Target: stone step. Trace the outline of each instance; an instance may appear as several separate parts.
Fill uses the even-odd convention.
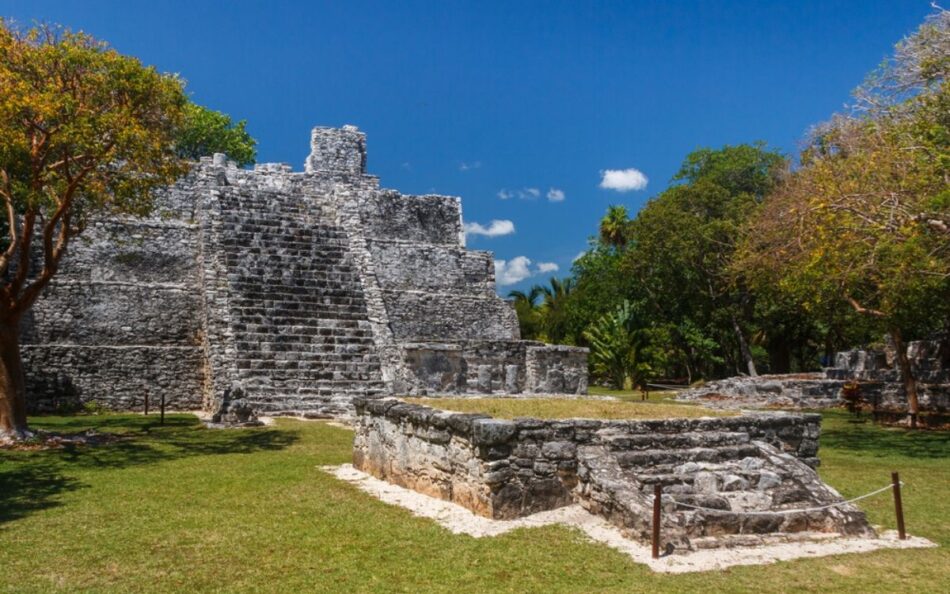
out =
[[[324,371],[350,371],[363,373],[378,370],[380,365],[375,361],[371,360],[352,358],[331,360],[323,357],[305,356],[295,358],[241,358],[235,361],[236,368],[250,370],[267,369],[300,370],[317,372]]]
[[[755,445],[743,445],[712,447],[700,447],[680,449],[651,449],[628,452],[620,452],[615,455],[621,468],[628,469],[646,467],[654,467],[661,464],[681,464],[687,462],[718,462],[758,456],[759,450]]]
[[[749,443],[749,437],[747,433],[741,432],[699,432],[668,434],[661,433],[641,434],[632,434],[618,433],[613,435],[605,436],[604,441],[611,450],[624,451],[708,447],[732,445],[740,445]]]
[[[331,345],[344,344],[372,345],[372,335],[368,330],[362,333],[350,335],[351,340],[335,341],[330,342],[325,339],[332,337],[342,338],[346,335],[322,333],[329,328],[318,327],[308,328],[300,326],[290,327],[272,327],[267,331],[262,331],[249,325],[246,330],[236,330],[236,341],[250,346],[261,342],[291,344]]]
[[[319,389],[309,389],[306,393],[287,388],[275,388],[267,390],[249,388],[247,398],[255,409],[259,411],[288,410],[298,410],[306,407],[306,403],[334,397],[347,396],[379,396],[385,394],[385,389],[381,386],[375,387],[363,382],[359,383],[339,383]]]
[[[289,383],[294,386],[309,385],[319,385],[326,382],[356,382],[363,383],[375,381],[378,377],[378,368],[368,367],[362,370],[342,369],[335,369],[331,367],[317,366],[318,367],[292,369],[267,367],[252,369],[237,369],[237,377],[244,379],[251,379],[265,377],[273,382]]]
[[[234,335],[236,375],[245,383],[251,405],[260,412],[308,411],[322,415],[330,411],[340,414],[349,411],[349,398],[356,395],[383,395],[385,391],[359,275],[350,255],[348,234],[331,220],[327,210],[299,200],[294,193],[269,192],[231,187],[224,189],[219,201],[220,211],[209,224],[223,250],[222,264],[228,285],[229,326]]]
[[[279,365],[289,362],[295,362],[306,365],[308,369],[324,370],[335,369],[378,369],[379,365],[375,360],[365,357],[375,354],[368,352],[363,355],[339,355],[334,357],[311,353],[289,352],[291,353],[271,353],[255,354],[251,356],[243,356],[235,361],[236,367],[240,369],[255,369],[265,364],[275,363]]]
[[[310,269],[299,268],[290,264],[278,269],[250,267],[245,261],[239,270],[225,276],[232,287],[239,290],[259,291],[266,288],[269,292],[278,291],[282,288],[307,288],[309,292],[323,293],[329,291],[337,291],[347,294],[362,294],[362,288],[355,284],[359,277],[356,273],[345,269],[350,266],[321,266]],[[264,271],[259,274],[256,270]]]
[[[328,304],[320,306],[312,306],[308,314],[303,316],[283,316],[276,312],[264,310],[246,310],[242,309],[234,312],[233,316],[238,322],[248,324],[264,324],[270,327],[279,328],[299,326],[309,328],[321,327],[315,323],[321,320],[330,319],[352,321],[359,321],[366,318],[366,314],[352,307],[353,304]]]

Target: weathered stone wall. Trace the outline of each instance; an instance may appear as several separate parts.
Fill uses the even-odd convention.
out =
[[[717,535],[812,531],[861,532],[869,530],[862,514],[851,506],[803,517],[775,515],[739,517],[741,511],[767,512],[840,502],[840,495],[822,483],[811,467],[816,465],[821,415],[759,414],[727,418],[679,419],[644,421],[493,419],[485,415],[448,412],[393,400],[358,400],[353,465],[379,478],[465,506],[484,516],[501,519],[512,518],[577,502],[624,528],[632,538],[647,539],[653,484],[660,483],[664,492],[679,502],[737,512],[719,517],[703,517],[668,502],[664,524],[665,539],[688,548],[689,541]]]
[[[460,200],[454,197],[430,195],[416,196],[403,195],[391,190],[383,190],[375,193],[361,204],[362,221],[365,237],[381,239],[399,240],[421,244],[430,244],[457,247],[460,242],[461,227]]]
[[[146,391],[156,407],[163,392],[168,406],[182,410],[201,406],[205,375],[202,308],[198,260],[198,226],[192,221],[196,200],[181,189],[192,182],[187,179],[156,196],[156,215],[147,219],[106,219],[94,224],[68,248],[59,272],[21,323],[21,339],[30,409],[37,411],[73,409],[89,401],[120,409],[142,409]],[[38,251],[31,268],[35,271],[41,267]]]
[[[526,356],[526,391],[533,393],[560,393],[587,394],[587,350],[563,345],[536,345],[527,347]]]
[[[488,341],[464,341],[456,343],[405,343],[403,347],[407,366],[411,371],[413,388],[409,393],[421,395],[476,394],[587,394],[586,349],[517,340],[492,340]]]
[[[494,290],[493,271],[493,260],[489,252],[468,251],[460,247],[413,243],[391,240],[383,240],[376,238],[367,241],[370,252],[377,265],[377,276],[381,284],[390,290],[417,290],[432,291],[475,290],[482,295]]]
[[[526,344],[518,343],[518,322],[513,308],[495,294],[491,254],[464,250],[459,199],[445,196],[408,196],[379,188],[377,178],[366,174],[365,136],[354,127],[313,129],[305,173],[295,173],[285,164],[265,164],[243,171],[220,155],[203,159],[186,178],[159,194],[153,218],[102,220],[72,244],[57,276],[22,327],[33,408],[50,408],[49,399],[61,400],[53,386],[68,386],[72,399],[97,401],[119,408],[133,408],[142,389],[162,386],[174,406],[216,408],[228,394],[240,394],[259,412],[347,415],[352,397],[437,390],[418,343],[434,344],[432,352],[457,352],[454,376],[445,386],[453,392],[528,392],[542,388],[582,393],[586,387],[584,350],[552,355],[537,344],[530,366]],[[83,349],[60,359],[55,356],[71,348]]]
[[[177,410],[194,410],[202,407],[202,390],[205,379],[205,358],[201,349],[187,346],[171,346],[157,347],[145,345],[122,346],[112,345],[93,346],[75,345],[23,345],[22,354],[25,368],[29,371],[27,387],[32,412],[54,412],[75,410],[80,404],[93,403],[116,410],[143,410],[147,395],[152,411],[158,410],[160,399],[164,396],[167,408]]]
[[[899,372],[894,366],[893,354],[885,351],[855,350],[836,353],[834,366],[819,373],[735,377],[709,382],[701,387],[683,391],[676,397],[681,400],[702,402],[710,406],[731,408],[748,407],[758,408],[763,407],[816,409],[843,405],[842,388],[847,382],[856,381],[862,400],[879,413],[902,414],[907,412],[907,400]],[[945,341],[912,341],[908,346],[908,356],[918,383],[918,399],[921,412],[946,415],[950,410],[950,352]]]

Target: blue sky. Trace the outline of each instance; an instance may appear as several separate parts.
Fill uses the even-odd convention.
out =
[[[686,154],[695,148],[762,140],[791,155],[808,128],[844,106],[851,91],[930,10],[927,0],[631,2],[431,2],[187,1],[84,1],[0,0],[0,15],[20,21],[46,20],[86,31],[164,71],[181,73],[195,101],[246,120],[259,143],[259,162],[286,161],[301,169],[312,125],[356,124],[368,134],[368,168],[387,186],[408,193],[437,193],[462,196],[465,221],[481,225],[508,234],[469,236],[469,247],[490,250],[507,263],[503,274],[509,281],[530,272],[533,276],[499,289],[501,293],[547,279],[554,264],[565,275],[609,204],[625,204],[632,212],[665,188]],[[626,191],[599,187],[607,170],[609,185]]]

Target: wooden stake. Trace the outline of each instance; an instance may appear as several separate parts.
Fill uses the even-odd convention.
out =
[[[906,540],[906,535],[902,503],[900,482],[898,472],[892,472],[892,483],[899,538],[899,539]]]
[[[160,424],[164,426],[165,414],[165,395],[164,391],[162,391],[160,403]]]
[[[660,538],[661,497],[661,485],[657,483],[654,487],[653,518],[652,525],[652,557],[655,559],[659,558]]]
[[[149,412],[149,395],[147,390],[146,389],[144,396],[144,415],[147,416]]]

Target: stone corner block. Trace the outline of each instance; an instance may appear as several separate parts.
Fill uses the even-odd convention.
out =
[[[517,431],[517,424],[511,421],[487,418],[474,420],[472,426],[472,440],[474,445],[492,445],[501,444],[506,442],[513,438]]]

